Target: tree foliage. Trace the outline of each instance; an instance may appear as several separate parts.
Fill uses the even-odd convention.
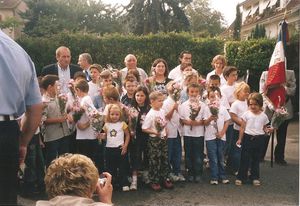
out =
[[[139,35],[151,33],[165,32],[176,31],[174,32],[185,31],[189,31],[190,24],[186,15],[185,16],[184,8],[193,0],[131,0],[129,4],[124,8],[125,12],[125,21],[128,26],[129,32]]]
[[[239,3],[236,7],[236,17],[234,23],[233,39],[236,40],[240,40],[240,36],[242,21],[242,15],[240,11],[240,7]]]
[[[58,33],[62,31],[75,32],[87,32],[104,33],[120,31],[122,27],[118,21],[119,15],[117,11],[119,8],[106,6],[101,1],[89,0],[25,0],[26,3],[29,9],[24,13],[19,14],[26,20],[24,31],[27,35],[39,36],[50,35]]]
[[[0,28],[3,29],[12,29],[21,25],[21,21],[17,19],[14,17],[7,17],[9,18],[4,19],[6,20],[0,21]]]
[[[200,36],[208,36],[212,37],[217,35],[221,33],[225,28],[223,27],[224,19],[224,18],[221,13],[217,11],[210,8],[209,4],[209,0],[195,0],[189,5],[188,5],[186,9],[186,13],[189,19],[191,26],[191,31],[194,33],[198,33],[203,34]]]

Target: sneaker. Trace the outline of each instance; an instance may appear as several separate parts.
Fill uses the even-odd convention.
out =
[[[218,185],[218,181],[216,180],[210,180],[210,184],[213,185]]]
[[[156,191],[160,191],[161,189],[161,188],[160,184],[156,183],[153,183],[150,185],[152,190]]]
[[[242,181],[237,179],[236,181],[235,179],[235,185],[240,186],[242,185]]]
[[[179,181],[179,177],[176,175],[172,173],[170,175],[170,179],[174,182],[175,182]]]
[[[123,186],[122,189],[123,192],[129,191],[130,190],[129,186]]]
[[[168,179],[166,181],[165,179],[163,186],[167,189],[173,189],[173,187],[174,187],[172,182]]]
[[[130,190],[137,190],[137,183],[136,182],[132,182],[130,186]]]
[[[185,177],[180,173],[178,175],[179,180],[178,181],[182,182],[186,181]]]
[[[223,179],[222,182],[224,184],[229,184],[229,180],[227,179]]]
[[[252,182],[254,186],[260,186],[261,184],[259,180],[253,180],[253,182]]]

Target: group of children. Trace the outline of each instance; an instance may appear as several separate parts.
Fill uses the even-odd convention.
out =
[[[99,171],[106,171],[112,174],[114,186],[119,186],[123,191],[138,190],[138,175],[142,173],[143,181],[149,184],[154,191],[159,191],[163,187],[169,189],[174,187],[173,182],[179,181],[202,182],[202,177],[205,152],[209,160],[210,176],[210,184],[229,183],[225,170],[225,162],[237,176],[236,185],[240,185],[246,182],[248,178],[252,181],[253,185],[259,185],[259,154],[262,148],[261,137],[266,132],[272,132],[267,126],[269,120],[263,111],[263,100],[261,95],[257,93],[250,93],[250,88],[245,82],[237,83],[237,68],[232,66],[226,66],[225,58],[218,54],[211,63],[214,68],[221,63],[222,67],[221,75],[211,74],[205,83],[190,65],[182,65],[183,79],[166,80],[157,87],[140,80],[138,72],[134,71],[128,73],[121,85],[117,80],[118,73],[114,74],[108,69],[104,70],[98,65],[92,65],[90,69],[91,81],[87,82],[84,73],[75,73],[74,82],[69,84],[70,94],[60,94],[58,76],[48,75],[41,79],[41,85],[45,104],[43,138],[45,145],[45,151],[46,167],[59,155],[70,151],[82,154],[91,158],[98,167]],[[184,153],[185,173],[181,170],[182,152],[184,147]],[[74,134],[76,147],[72,148]],[[63,95],[67,95],[67,101],[63,102]],[[92,122],[99,120],[98,127]],[[226,81],[221,85],[223,77]]]

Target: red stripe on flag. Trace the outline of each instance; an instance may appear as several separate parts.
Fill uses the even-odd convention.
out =
[[[280,107],[281,106],[285,105],[286,97],[286,92],[284,87],[282,86],[278,86],[280,87],[269,88],[267,92],[267,95],[270,100],[271,100],[275,107],[276,108]]]
[[[285,62],[279,62],[273,65],[269,68],[268,73],[266,84],[267,87],[272,85],[285,83],[286,79],[285,72]]]

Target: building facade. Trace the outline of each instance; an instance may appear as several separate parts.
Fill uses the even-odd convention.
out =
[[[297,32],[298,34],[300,27],[300,0],[246,0],[240,4],[240,10],[242,14],[242,25],[240,35],[241,39],[248,39],[251,35],[251,33],[256,26],[257,25],[261,25],[265,27],[266,33],[266,38],[276,38],[278,34],[279,28],[279,24],[284,18],[289,25],[289,32],[293,34]]]

